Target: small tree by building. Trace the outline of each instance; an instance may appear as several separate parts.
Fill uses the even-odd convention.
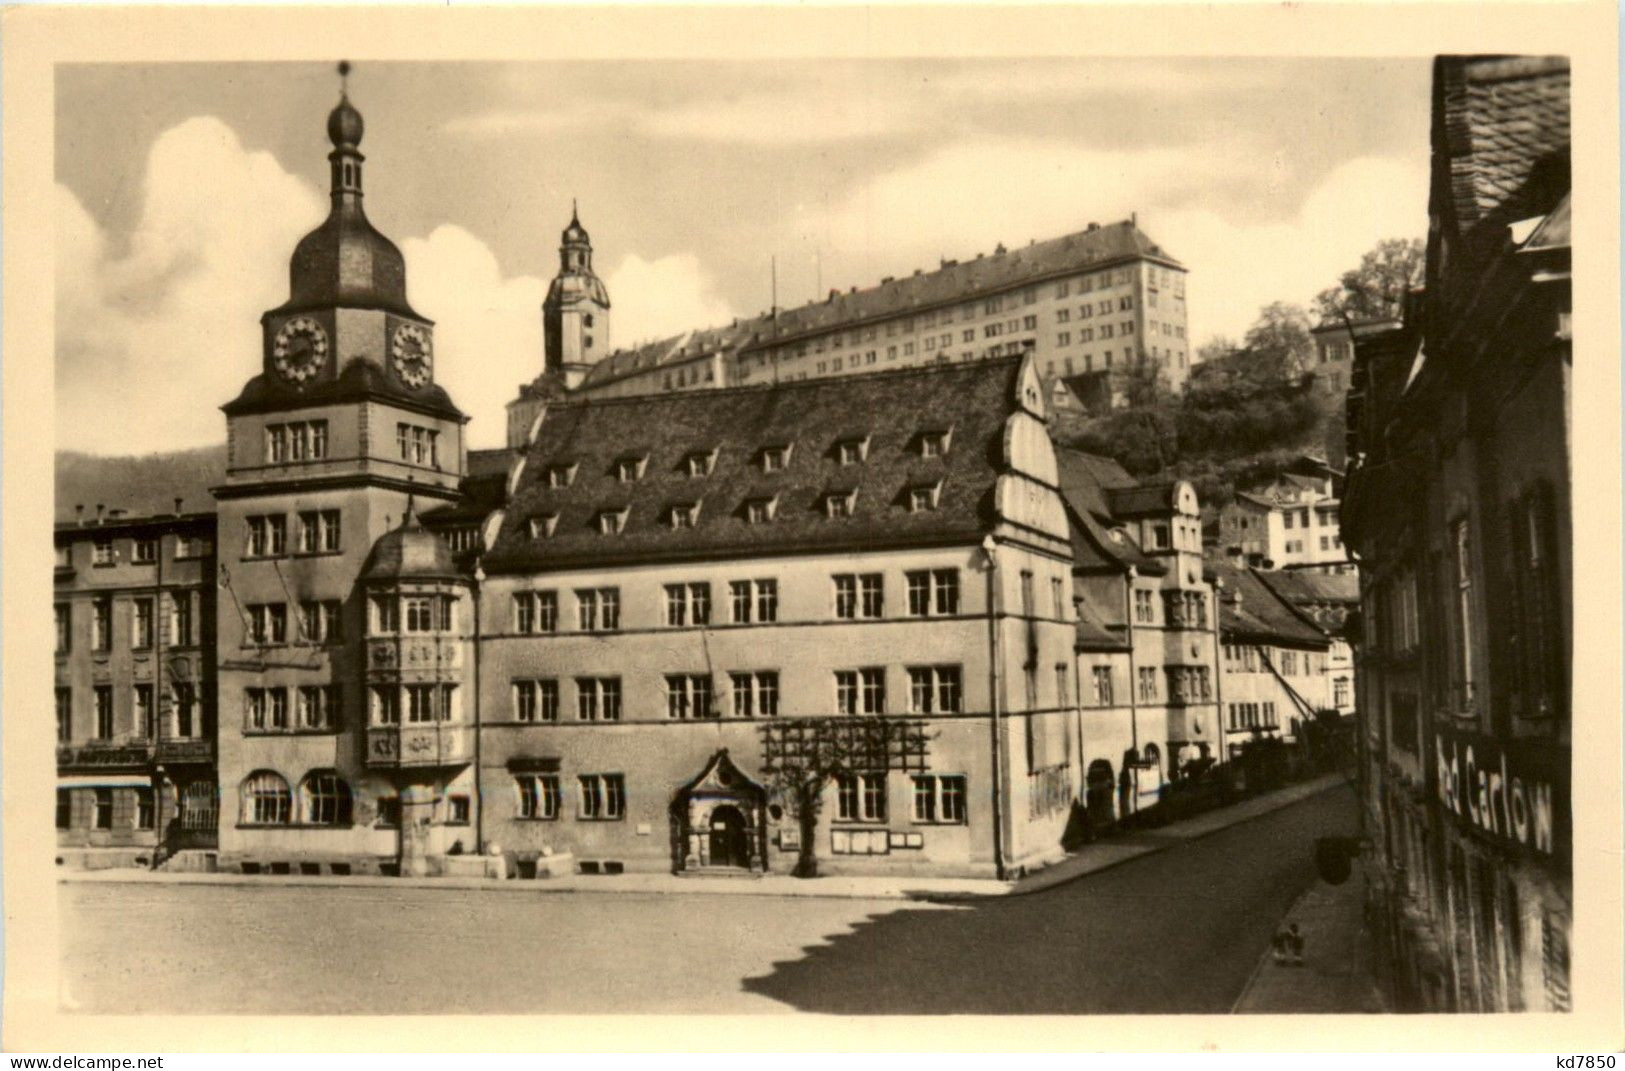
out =
[[[923,772],[927,766],[929,738],[921,721],[880,717],[796,718],[762,724],[763,772],[769,776],[771,789],[782,798],[799,825],[799,851],[794,876],[808,878],[817,876],[816,839],[824,789],[829,782],[843,776],[899,770]]]

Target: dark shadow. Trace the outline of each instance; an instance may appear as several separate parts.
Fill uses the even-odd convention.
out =
[[[743,980],[743,989],[804,1011],[838,1014],[1132,1014],[1229,1013],[1284,914],[1315,879],[1314,852],[1316,838],[1353,829],[1357,805],[1350,789],[1340,787],[1227,830],[1033,894],[882,912],[760,977]]]

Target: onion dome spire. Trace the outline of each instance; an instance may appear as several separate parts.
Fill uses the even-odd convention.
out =
[[[338,306],[383,309],[418,318],[406,301],[404,259],[397,247],[371,225],[362,209],[362,168],[364,157],[358,148],[364,133],[363,117],[347,97],[348,61],[337,66],[341,79],[341,98],[328,116],[326,130],[333,147],[328,156],[331,167],[331,211],[326,221],[297,244],[290,266],[291,298],[280,312]]]

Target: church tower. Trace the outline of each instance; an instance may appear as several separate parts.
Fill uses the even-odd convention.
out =
[[[544,373],[558,377],[567,390],[577,388],[593,364],[610,351],[609,316],[610,303],[604,284],[593,271],[591,238],[581,224],[573,205],[571,220],[561,237],[559,273],[551,283],[543,308],[545,351]]]
[[[435,380],[434,325],[408,303],[403,254],[368,219],[363,209],[363,117],[344,94],[328,118],[331,208],[325,221],[298,243],[291,258],[289,299],[262,315],[262,368],[224,408],[228,425],[228,473],[216,493],[220,570],[217,622],[221,865],[271,866],[295,846],[307,858],[348,866],[393,855],[393,829],[424,818],[425,784],[436,798],[470,775],[454,734],[440,740],[442,714],[460,710],[454,674],[419,686],[406,663],[413,658],[441,668],[460,653],[435,631],[450,621],[446,594],[435,592],[431,610],[378,603],[364,576],[380,538],[401,528],[413,512],[456,501],[466,463],[465,417]],[[400,736],[406,710],[418,734],[433,734],[434,747],[405,754]],[[375,680],[380,659],[399,656],[387,686]]]

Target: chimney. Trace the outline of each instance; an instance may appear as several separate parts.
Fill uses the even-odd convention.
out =
[[[103,520],[103,516],[105,509],[105,505],[99,502],[96,506],[96,523],[101,524]]]
[[[995,255],[1003,255],[1008,251],[1002,242],[999,242],[995,248]]]
[[[913,273],[915,277],[922,275],[922,269],[916,268]]]
[[[1093,232],[1099,229],[1099,223],[1092,221],[1087,224],[1086,232]]]
[[[84,504],[76,504],[75,508],[76,524],[81,527],[84,525],[84,514],[85,508]]]
[[[1131,212],[1130,221],[1131,226],[1137,226],[1137,212]]]
[[[176,516],[181,515],[182,510],[183,498],[177,495],[174,499],[174,512]]]

